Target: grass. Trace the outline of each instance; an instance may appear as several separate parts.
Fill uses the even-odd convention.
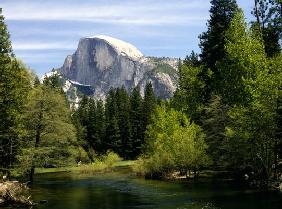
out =
[[[97,172],[108,171],[116,169],[123,167],[127,167],[129,168],[135,164],[135,161],[131,161],[127,160],[126,161],[122,160],[122,161],[115,162],[114,164],[110,166],[110,167],[102,163],[85,164],[78,166],[72,166],[56,168],[36,168],[36,174],[50,173],[63,172],[83,173],[88,173]]]

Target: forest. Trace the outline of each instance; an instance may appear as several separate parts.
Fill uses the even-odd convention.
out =
[[[172,99],[164,100],[156,97],[152,85],[148,83],[143,97],[138,86],[128,92],[123,87],[110,90],[104,101],[84,96],[81,100],[78,108],[71,107],[56,75],[46,77],[41,81],[13,52],[7,26],[1,8],[0,19],[0,173],[11,178],[23,179],[32,181],[36,168],[60,167],[75,166],[79,163],[90,164],[111,151],[117,154],[125,160],[134,160],[135,164],[133,169],[136,174],[154,179],[166,179],[176,174],[197,179],[203,170],[226,171],[231,178],[247,182],[261,188],[267,188],[274,183],[281,182],[282,174],[282,66],[281,43],[282,21],[282,4],[280,0],[254,0],[253,14],[255,21],[247,23],[243,11],[238,6],[235,0],[211,0],[210,17],[207,23],[207,30],[199,35],[200,54],[193,52],[180,62],[178,68],[178,86]]]

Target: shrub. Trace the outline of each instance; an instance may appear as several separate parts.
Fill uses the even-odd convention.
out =
[[[152,120],[152,124],[149,125],[146,132],[147,146],[146,154],[139,158],[133,170],[138,174],[153,178],[165,178],[177,171],[182,173],[186,173],[193,170],[195,174],[208,164],[210,161],[206,153],[207,146],[204,140],[205,136],[202,130],[198,125],[191,123],[187,117],[184,114],[173,109],[168,109],[163,106],[158,106]]]

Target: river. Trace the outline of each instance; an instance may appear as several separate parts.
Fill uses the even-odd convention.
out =
[[[235,186],[237,184],[210,181],[210,182],[195,183],[179,182],[170,182],[151,180],[145,180],[141,178],[137,178],[132,175],[119,172],[105,174],[100,174],[93,176],[80,176],[69,173],[54,173],[37,175],[35,179],[35,183],[31,189],[34,201],[48,200],[48,203],[36,206],[36,208],[43,209],[138,209],[276,209],[281,208],[282,202],[282,194],[278,192],[259,192]]]

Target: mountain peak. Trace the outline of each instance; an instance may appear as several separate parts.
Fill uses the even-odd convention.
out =
[[[124,56],[127,56],[135,60],[138,60],[145,56],[136,48],[136,47],[129,43],[121,40],[119,39],[104,35],[95,35],[97,36],[87,37],[85,38],[94,39],[99,39],[105,41],[109,44],[120,54]]]

